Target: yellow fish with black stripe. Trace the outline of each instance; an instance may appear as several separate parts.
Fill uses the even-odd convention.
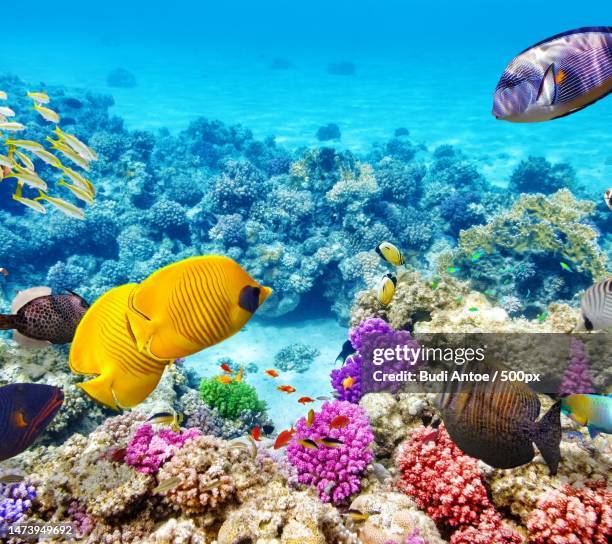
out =
[[[396,266],[401,266],[405,264],[405,260],[404,256],[400,250],[393,244],[389,242],[385,241],[378,245],[375,249],[376,253],[383,259],[390,264]]]
[[[225,256],[205,256],[190,258],[160,269],[142,282],[131,292],[127,318],[139,351],[147,356],[160,361],[185,357],[218,343],[238,332],[249,321],[253,314],[272,292],[270,288],[259,285],[238,263]]]
[[[128,284],[112,289],[97,300],[85,314],[78,327],[71,347],[69,362],[74,373],[98,376],[79,385],[86,393],[99,402],[114,409],[132,407],[145,400],[158,384],[165,367],[177,358],[189,355],[220,342],[239,331],[271,293],[269,288],[261,286],[233,260],[218,256],[206,256],[187,259],[161,269],[139,284]]]

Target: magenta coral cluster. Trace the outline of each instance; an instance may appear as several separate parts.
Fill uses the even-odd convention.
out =
[[[559,390],[559,396],[568,396],[574,394],[584,394],[595,393],[590,369],[588,356],[584,343],[576,339],[572,339],[570,346],[570,358],[566,369],[563,375]]]
[[[437,431],[424,427],[415,430],[410,439],[400,448],[397,459],[400,476],[398,488],[414,498],[421,509],[425,510],[433,520],[455,530],[450,540],[451,544],[518,544],[522,542],[520,535],[510,528],[504,525],[501,518],[490,501],[477,460],[464,454],[452,440],[442,425]]]
[[[540,500],[536,509],[530,514],[527,525],[530,535],[530,541],[534,544],[572,544],[577,543],[606,544],[612,541],[612,492],[607,488],[605,483],[599,484],[591,483],[580,488],[576,488],[569,486],[559,490],[554,490],[544,495]]]
[[[337,504],[346,503],[350,496],[358,492],[361,487],[361,479],[373,457],[370,447],[374,438],[365,410],[354,404],[344,401],[324,402],[320,411],[316,414],[310,427],[304,417],[296,423],[296,434],[286,450],[289,462],[297,468],[299,482],[316,487],[319,496],[322,501]],[[341,428],[331,428],[330,423],[338,416],[346,416],[349,423]],[[327,437],[342,441],[339,447],[327,446],[317,441]],[[299,443],[304,440],[312,441],[318,446],[314,450]]]
[[[397,346],[409,353],[412,348],[417,349],[420,344],[406,331],[397,331],[381,318],[367,318],[349,332],[349,339],[356,353],[349,357],[342,368],[331,370],[331,384],[341,400],[357,403],[363,394],[371,392],[378,392],[383,390],[396,393],[403,384],[399,381],[375,381],[372,377],[375,371],[381,370],[387,373],[397,373],[404,370],[414,369],[419,361],[410,359],[406,361],[400,356],[386,357],[382,366],[374,365],[374,350],[395,350]],[[356,381],[350,389],[344,389],[343,380],[350,376]]]
[[[182,447],[187,440],[201,435],[200,431],[194,427],[183,432],[175,432],[167,427],[156,431],[151,424],[145,423],[139,426],[127,447],[125,457],[126,464],[133,467],[141,473],[156,474],[160,467],[174,455],[176,451]]]

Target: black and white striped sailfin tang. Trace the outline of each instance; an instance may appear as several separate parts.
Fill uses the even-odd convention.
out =
[[[594,284],[586,290],[581,299],[581,307],[586,330],[603,330],[612,327],[612,278],[608,278]]]

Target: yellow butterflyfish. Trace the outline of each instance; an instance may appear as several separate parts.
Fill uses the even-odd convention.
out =
[[[139,352],[135,346],[133,337],[126,319],[126,312],[130,295],[137,285],[127,284],[109,291],[96,300],[86,313],[78,326],[70,349],[69,364],[72,371],[79,374],[96,375],[94,379],[78,384],[87,394],[97,401],[113,409],[125,408],[135,406],[145,400],[158,384],[165,367],[171,360],[159,361]]]
[[[49,96],[44,92],[28,92],[27,95],[31,99],[38,104],[47,104],[51,101],[50,100]]]
[[[152,274],[134,289],[130,297],[127,318],[139,352],[160,361],[188,356],[222,341],[237,333],[250,319],[254,313],[272,292],[270,288],[260,285],[236,262],[225,256],[200,256],[183,260],[165,267]]]
[[[49,122],[55,123],[59,123],[60,119],[59,115],[53,110],[47,107],[41,106],[36,102],[33,107],[41,116],[44,119]]]

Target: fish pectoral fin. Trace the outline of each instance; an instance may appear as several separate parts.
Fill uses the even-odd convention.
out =
[[[590,425],[587,426],[589,434],[589,435],[591,439],[595,439],[598,436],[599,432],[596,428]]]
[[[96,401],[114,410],[119,410],[119,407],[112,389],[112,385],[113,381],[111,376],[105,375],[100,375],[93,379],[82,383],[77,384],[86,394]]]
[[[537,104],[541,106],[550,106],[555,103],[557,96],[557,87],[554,64],[550,64],[545,73],[540,85],[536,101]]]
[[[155,323],[138,312],[128,310],[126,315],[131,335],[139,352],[144,353],[148,355],[148,351],[150,343],[155,332]]]

